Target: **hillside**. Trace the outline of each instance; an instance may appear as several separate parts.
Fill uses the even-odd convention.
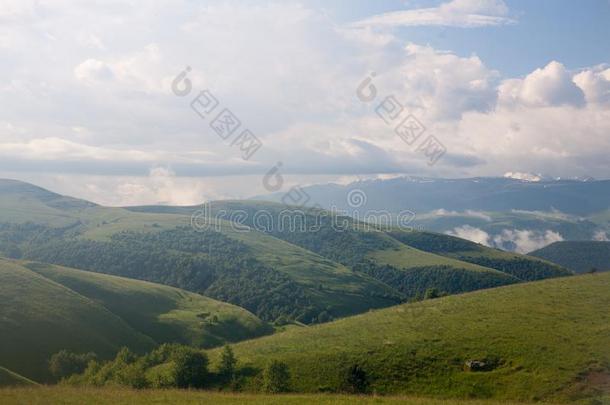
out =
[[[577,273],[585,273],[595,269],[598,271],[610,271],[610,242],[594,241],[564,241],[554,243],[541,249],[531,252],[529,255],[538,257],[561,265]]]
[[[523,281],[568,275],[568,271],[557,266],[530,257],[487,248],[464,240],[445,235],[435,235],[436,243],[417,243],[431,234],[413,231],[397,231],[385,232],[387,227],[374,227],[346,217],[332,218],[327,212],[313,209],[295,208],[279,204],[257,201],[222,201],[209,203],[211,215],[215,216],[242,213],[243,224],[278,238],[307,249],[351,268],[356,271],[365,273],[389,285],[404,294],[408,298],[412,298],[432,287],[448,293],[456,293],[510,284]],[[192,212],[197,207],[136,207],[130,209],[138,212],[181,213]],[[453,246],[458,240],[469,246],[457,255]],[[433,250],[430,245],[437,245]]]
[[[38,384],[28,379],[5,368],[0,367],[0,387],[9,387],[30,386],[34,386]]]
[[[5,180],[6,192],[0,192],[0,207],[3,211],[33,209],[36,214],[29,217],[0,216],[0,250],[0,254],[15,258],[24,258],[166,284],[202,294],[244,307],[266,320],[273,321],[279,318],[296,320],[307,323],[318,322],[397,304],[403,299],[402,294],[388,286],[363,274],[356,274],[340,264],[268,235],[235,231],[231,223],[221,220],[217,221],[218,228],[199,232],[190,227],[191,215],[179,215],[131,212],[120,208],[107,208],[94,205],[64,204],[58,213],[54,201],[65,198],[31,185]]]
[[[148,350],[160,343],[177,342],[207,347],[254,337],[271,332],[260,320],[243,309],[170,287],[37,263],[0,259],[0,329],[0,365],[37,381],[47,381],[46,362],[51,355],[63,349],[81,353],[93,351],[103,358],[113,356],[121,346],[127,346],[139,352]]]
[[[0,223],[0,254],[164,284],[198,293],[243,307],[266,321],[296,321],[307,324],[323,322],[397,304],[421,296],[431,287],[446,293],[458,293],[510,284],[533,278],[543,262],[519,256],[529,266],[520,277],[492,266],[409,246],[382,230],[367,227],[363,222],[321,210],[291,211],[287,213],[284,205],[252,201],[227,201],[211,203],[210,228],[194,230],[190,219],[199,207],[165,207],[107,208],[57,195],[31,185],[9,181],[0,195],[0,208],[10,210],[26,208],[35,209],[31,217],[5,215]],[[309,226],[318,224],[314,229],[298,228],[301,220]],[[553,277],[560,274],[550,272],[543,277]]]
[[[470,241],[447,235],[427,232],[414,232],[394,231],[389,234],[403,243],[431,253],[462,261],[496,269],[524,281],[530,281],[572,275],[570,271],[554,263],[527,255],[521,255],[487,247]]]
[[[475,397],[520,400],[565,400],[599,395],[607,386],[610,375],[610,312],[610,273],[540,281],[430,300],[367,313],[327,324],[287,332],[235,345],[234,349],[243,366],[259,370],[271,360],[278,359],[290,365],[292,387],[300,392],[340,389],[347,368],[357,363],[365,370],[372,392],[439,396],[457,398]],[[466,371],[465,362],[476,359],[487,363],[483,371]],[[255,389],[259,383],[257,377],[251,377],[248,385]],[[219,351],[212,351],[212,360],[217,361]]]

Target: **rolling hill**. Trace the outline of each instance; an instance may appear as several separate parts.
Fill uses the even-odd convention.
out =
[[[272,360],[281,360],[289,365],[292,388],[300,392],[335,391],[341,389],[348,368],[357,364],[365,371],[369,385],[368,391],[383,394],[397,394],[441,396],[447,398],[493,398],[497,399],[561,401],[606,395],[610,384],[610,311],[610,273],[595,274],[533,282],[413,303],[376,311],[309,328],[295,329],[271,336],[240,343],[233,347],[243,369],[248,371],[247,386],[256,390],[260,383],[258,371]],[[213,363],[218,362],[219,350],[210,352]],[[478,369],[467,365],[477,360]]]
[[[406,232],[398,230],[390,232],[391,236],[404,243],[427,252],[466,262],[489,267],[511,275],[523,281],[531,281],[555,277],[568,276],[572,274],[569,270],[551,262],[527,255],[521,255],[492,248],[463,239],[447,235],[428,232]]]
[[[209,203],[209,208],[212,217],[242,214],[242,224],[304,248],[349,267],[356,271],[365,273],[391,286],[402,293],[408,298],[412,298],[432,287],[448,293],[456,293],[510,284],[522,281],[569,275],[569,271],[547,262],[534,258],[487,248],[464,240],[445,235],[435,235],[436,241],[432,243],[418,243],[432,234],[413,231],[402,231],[384,226],[371,226],[347,217],[334,218],[322,210],[289,207],[281,204],[256,201],[222,201]],[[184,214],[195,211],[198,207],[158,207],[151,206],[129,208],[138,212]],[[453,245],[457,242],[465,243],[467,247],[457,255]],[[316,231],[310,232],[305,230],[314,225]]]
[[[585,273],[593,270],[602,271],[610,271],[610,242],[596,241],[564,241],[554,243],[541,249],[531,252],[529,255],[534,256],[557,263],[577,273]]]
[[[191,293],[165,286],[33,262],[0,259],[0,365],[37,381],[49,381],[46,362],[52,354],[64,349],[80,353],[93,351],[103,358],[113,356],[123,345],[139,352],[146,351],[161,343],[174,342],[194,345],[205,348],[271,333],[270,328],[253,315],[240,308]]]
[[[28,184],[0,180],[0,253],[13,258],[23,258],[164,284],[195,292],[243,307],[267,321],[296,321],[307,324],[318,323],[393,305],[419,297],[431,288],[447,293],[458,293],[510,284],[536,278],[562,276],[564,272],[539,260],[515,255],[506,260],[528,265],[519,275],[484,263],[418,248],[405,243],[390,233],[351,218],[322,210],[293,210],[286,214],[286,205],[251,201],[224,201],[211,203],[210,227],[204,229],[191,227],[191,217],[198,207],[160,207],[108,208],[58,195]],[[300,221],[318,226],[314,229],[298,229]],[[31,216],[14,216],[11,212],[32,210]],[[491,251],[482,251],[478,255],[485,259]]]

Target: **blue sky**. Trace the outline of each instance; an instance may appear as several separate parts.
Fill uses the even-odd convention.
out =
[[[487,65],[507,76],[518,76],[527,74],[536,68],[553,60],[561,60],[570,70],[608,62],[610,52],[610,0],[507,0],[506,3],[518,22],[514,25],[468,29],[449,27],[411,27],[398,29],[395,34],[406,40],[424,44],[429,44],[435,48],[450,50],[464,56],[474,53],[481,57]],[[309,0],[308,4],[323,8],[338,21],[349,22],[362,19],[371,15],[411,8],[430,7],[443,3],[439,1],[361,0]]]
[[[409,175],[439,177],[502,176],[508,173],[526,178],[541,174],[556,177],[590,176],[610,179],[610,23],[609,0],[568,1],[564,0],[442,0],[438,1],[290,0],[107,0],[101,3],[81,0],[3,0],[0,7],[0,106],[0,177],[19,179],[105,204],[195,204],[207,199],[244,198],[268,192],[261,179],[280,162],[284,190],[296,185]],[[218,134],[212,124],[217,113],[229,109],[241,124],[234,134]],[[201,116],[191,106],[204,89],[218,102],[213,116]],[[246,130],[263,144],[256,154],[244,157],[241,133]],[[191,90],[178,97],[171,89],[178,77],[188,78]],[[429,145],[445,148],[443,158],[433,162],[423,153]],[[381,106],[391,95],[397,115],[390,121]],[[371,101],[357,91],[370,85],[378,90]],[[367,83],[371,71],[378,74]],[[189,66],[187,76],[178,76]]]

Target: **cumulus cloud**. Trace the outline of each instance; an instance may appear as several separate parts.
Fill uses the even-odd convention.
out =
[[[405,10],[392,12],[376,15],[354,23],[353,26],[360,27],[389,27],[414,26],[448,26],[468,28],[512,24],[517,23],[515,19],[508,17],[509,10],[503,0],[452,0],[436,7]]]
[[[533,107],[542,107],[568,105],[575,106],[582,106],[585,102],[585,97],[583,91],[578,87],[574,81],[571,73],[560,63],[556,61],[552,61],[546,67],[537,69],[522,79],[507,80],[499,88],[499,98],[501,103],[508,105],[518,104]]]
[[[74,72],[76,79],[83,82],[91,84],[99,81],[104,82],[112,79],[114,75],[110,67],[104,62],[94,59],[87,59],[75,67]]]
[[[148,182],[150,167],[171,167],[174,178],[263,173],[280,161],[285,173],[341,177],[402,173],[451,177],[491,175],[508,172],[543,172],[558,176],[590,175],[604,178],[609,172],[610,131],[609,74],[607,65],[572,71],[555,61],[521,78],[505,78],[476,55],[462,55],[402,40],[391,31],[376,29],[377,24],[341,25],[322,12],[298,3],[203,2],[148,2],[10,1],[0,7],[0,43],[7,62],[0,64],[0,74],[8,79],[0,85],[0,156],[0,175],[26,178],[28,173],[41,170],[59,175],[140,176]],[[196,91],[208,88],[218,99],[221,107],[233,110],[244,126],[264,141],[264,147],[249,162],[242,161],[239,149],[220,139],[188,105]],[[476,26],[510,22],[510,12],[502,1],[454,0],[433,8],[408,10],[406,21],[463,26]],[[434,135],[447,147],[447,154],[432,168],[424,156],[397,136],[393,128],[378,117],[375,108],[391,94],[424,124],[428,135]],[[170,92],[172,79],[188,65],[194,93],[181,99]],[[374,81],[379,97],[368,105],[356,98],[356,87],[372,72],[377,72]],[[260,181],[250,179],[242,189],[258,186],[251,194],[264,194]],[[238,186],[225,189],[237,197]]]
[[[490,246],[491,240],[490,235],[482,229],[470,226],[471,225],[465,225],[463,226],[454,228],[453,230],[446,232],[446,234],[475,242],[483,245]]]
[[[491,234],[479,228],[466,225],[465,226],[457,227],[450,231],[446,232],[446,234],[473,241],[480,244],[505,250],[525,254],[546,246],[552,243],[564,240],[562,236],[557,232],[549,230],[543,231],[538,231],[523,229],[504,229],[499,233],[495,234]]]
[[[557,232],[549,230],[542,232],[529,230],[509,229],[505,229],[500,234],[493,236],[493,243],[496,247],[525,254],[546,246],[552,243],[564,240],[562,236]]]
[[[583,92],[588,103],[597,104],[606,104],[610,103],[610,68],[597,67],[599,68],[596,68],[585,70],[575,75],[573,79],[574,81]]]

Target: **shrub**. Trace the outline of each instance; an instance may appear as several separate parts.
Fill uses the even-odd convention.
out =
[[[49,363],[49,370],[54,377],[59,380],[69,377],[76,374],[80,374],[84,372],[90,362],[97,359],[95,353],[78,354],[65,350],[63,350],[51,356]]]
[[[367,375],[363,368],[357,364],[350,367],[346,372],[344,380],[344,389],[351,393],[365,393],[368,388],[368,384]]]
[[[265,369],[263,375],[263,388],[266,392],[273,393],[277,393],[288,392],[289,390],[290,375],[288,366],[284,363],[276,360],[273,360]]]
[[[201,352],[193,350],[184,350],[183,352],[179,353],[174,361],[175,382],[178,388],[203,388],[207,374],[208,357]]]

